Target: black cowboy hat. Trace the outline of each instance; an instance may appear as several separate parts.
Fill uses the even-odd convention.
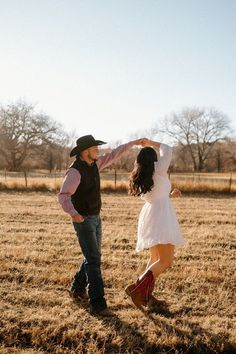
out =
[[[70,157],[77,155],[83,151],[93,146],[97,146],[100,145],[105,144],[107,143],[100,140],[95,140],[93,136],[91,135],[86,135],[77,139],[76,143],[76,147],[74,147],[70,153]]]

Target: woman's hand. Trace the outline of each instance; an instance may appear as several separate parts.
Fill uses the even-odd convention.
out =
[[[133,143],[135,145],[147,146],[146,143],[147,145],[148,139],[146,138],[139,138],[141,139],[134,140]]]
[[[144,147],[150,146],[150,142],[149,139],[145,138],[141,139],[140,140],[140,145]]]
[[[162,143],[159,142],[150,140],[150,139],[145,138],[140,140],[143,140],[141,141],[141,145],[144,147],[152,147],[160,149],[158,148],[160,148],[160,144]]]
[[[140,139],[134,140],[133,143],[135,145],[141,145],[143,147],[153,146],[159,148],[160,148],[160,143],[158,142],[153,141],[147,138],[142,138]]]
[[[180,190],[176,188],[175,188],[171,191],[170,195],[171,197],[176,198],[181,196],[182,194]]]

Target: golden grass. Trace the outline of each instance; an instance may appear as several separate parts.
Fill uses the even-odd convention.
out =
[[[157,282],[154,293],[162,302],[157,312],[146,317],[132,305],[124,293],[124,287],[138,276],[144,270],[148,257],[147,251],[137,254],[134,250],[135,246],[137,219],[142,203],[141,199],[112,193],[103,195],[103,257],[102,268],[106,289],[106,296],[109,306],[115,314],[111,319],[96,318],[90,315],[87,308],[73,303],[66,293],[81,258],[81,253],[69,219],[60,209],[55,195],[39,193],[1,193],[0,221],[1,225],[1,257],[0,272],[1,282],[0,353],[66,353],[70,354],[87,353],[231,353],[235,348],[235,311],[233,291],[235,272],[235,253],[236,199],[224,196],[207,198],[185,197],[173,200],[187,244],[182,248],[177,249],[174,267],[162,275]]]
[[[37,178],[33,177],[27,179],[27,187],[24,177],[8,177],[7,180],[0,180],[0,191],[37,191],[46,192],[44,191],[58,192],[61,186],[63,178],[46,177],[42,178]],[[222,193],[226,194],[230,193],[235,194],[236,192],[236,185],[234,178],[230,187],[229,182],[218,179],[219,180],[214,179],[214,176],[212,176],[212,180],[205,181],[201,179],[197,178],[195,180],[189,179],[183,181],[177,180],[174,174],[171,178],[173,188],[179,188],[182,192],[187,193]],[[117,181],[116,184],[111,180],[105,180],[101,179],[101,189],[105,192],[123,192],[127,193],[128,187],[128,182],[122,181]],[[224,175],[222,173],[222,178]]]
[[[172,184],[172,188],[177,188],[181,190],[182,192],[187,193],[224,193],[228,194],[232,193],[232,194],[236,193],[236,184],[231,184],[233,185],[229,186],[229,183],[225,183],[220,181],[190,181],[178,181],[174,179],[173,178]]]
[[[5,191],[27,191],[25,190],[33,191],[55,191],[59,190],[62,182],[62,178],[53,178],[48,177],[42,178],[28,178],[27,181],[27,186],[25,179],[22,177],[8,177],[7,180],[2,179],[0,182],[0,190]]]

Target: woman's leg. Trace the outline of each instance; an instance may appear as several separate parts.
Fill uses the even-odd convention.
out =
[[[131,296],[134,303],[138,308],[142,305],[149,305],[157,301],[152,295],[153,288],[154,286],[154,279],[153,275],[151,271],[148,271],[148,268],[158,261],[160,257],[159,258],[159,253],[157,248],[156,247],[152,247],[151,249],[150,247],[150,258],[147,265],[145,272],[141,277],[139,277],[135,283],[133,283],[126,287],[126,293]]]
[[[155,263],[158,261],[159,261],[160,257],[158,249],[156,246],[154,246],[149,249],[150,255],[150,257],[146,267],[146,271]],[[147,301],[147,306],[150,308],[155,307],[158,303],[158,301],[152,293],[152,291],[150,291],[149,298],[148,303]],[[153,287],[154,289],[154,285],[153,283]]]
[[[168,268],[172,266],[174,258],[174,245],[170,244],[160,244],[154,246],[150,248],[150,257],[151,263],[149,267],[145,270],[151,270],[153,274],[154,278],[156,278]]]
[[[150,255],[150,257],[146,267],[146,270],[152,265],[160,259],[159,253],[157,248],[158,247],[154,246],[149,249]]]
[[[150,253],[150,258],[147,266],[146,271],[151,270],[153,274],[154,280],[155,282],[156,277],[160,275],[164,270],[171,266],[173,261],[174,255],[174,246],[168,244],[166,245],[156,245],[152,247],[149,249]],[[151,290],[150,288],[149,299],[147,306],[150,308],[154,307],[158,304],[158,300],[153,295]],[[154,285],[153,283],[153,287],[154,289]]]
[[[152,292],[154,287],[155,279],[163,272],[172,265],[174,256],[174,246],[170,244],[160,244],[150,248],[150,259],[149,261],[150,265],[141,276],[137,279],[136,283],[133,283],[126,288],[126,292],[132,299],[135,305],[140,308],[142,306],[150,305],[149,301],[156,302],[156,299],[152,296]]]

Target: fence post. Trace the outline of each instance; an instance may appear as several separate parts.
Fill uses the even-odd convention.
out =
[[[117,172],[115,168],[114,181],[114,185],[116,190],[117,176]]]
[[[24,172],[25,184],[26,189],[28,185],[27,181],[28,183],[27,178],[27,173],[24,169],[23,174]]]
[[[232,173],[230,174],[229,185],[229,193],[231,193],[232,179]]]
[[[57,167],[55,164],[54,169],[54,187],[56,190],[56,186],[57,174]]]

